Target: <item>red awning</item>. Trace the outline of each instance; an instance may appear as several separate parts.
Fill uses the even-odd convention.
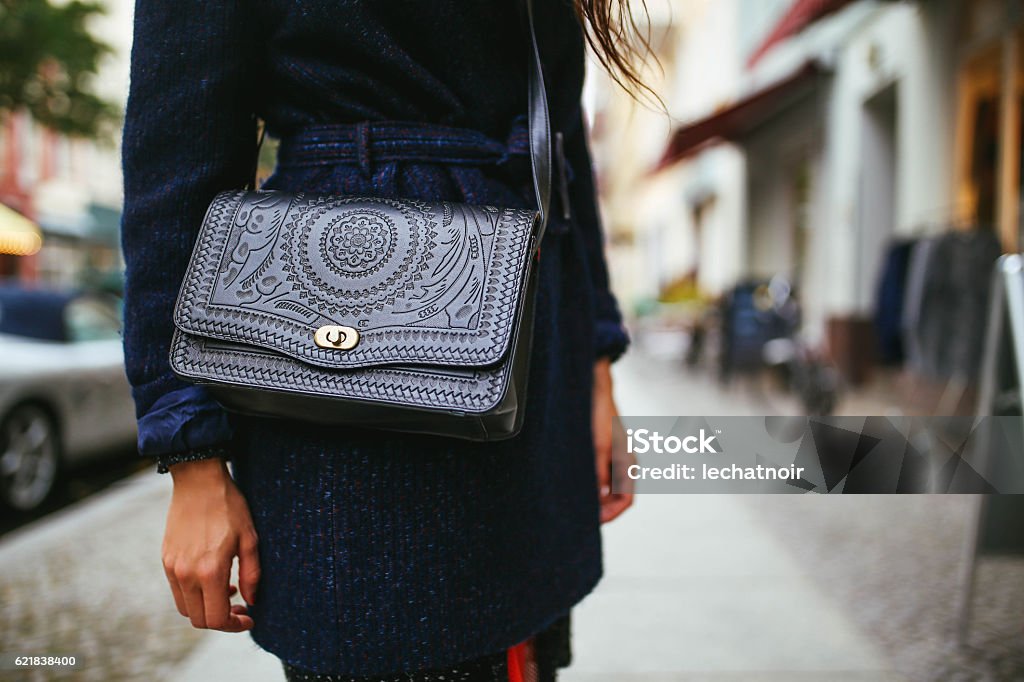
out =
[[[752,66],[776,45],[786,39],[798,33],[817,20],[834,12],[851,3],[854,0],[795,0],[791,6],[761,44],[749,57],[747,63],[748,67]]]
[[[789,76],[732,104],[704,118],[677,129],[672,135],[664,154],[654,170],[658,170],[690,156],[711,143],[723,140],[734,140],[746,134],[790,104],[806,95],[814,86],[820,76],[827,71],[816,61],[812,60],[807,62]]]

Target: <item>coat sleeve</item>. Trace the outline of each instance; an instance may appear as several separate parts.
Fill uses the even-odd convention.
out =
[[[232,436],[230,422],[223,408],[202,388],[177,380],[169,366],[169,349],[173,330],[172,311],[206,208],[218,190],[243,187],[251,175],[255,148],[253,29],[239,0],[136,0],[129,91],[123,136],[124,208],[122,222],[122,246],[125,262],[124,348],[126,369],[136,407],[139,454],[159,459],[176,453],[217,452]]]
[[[571,129],[565,133],[564,152],[571,180],[568,184],[569,203],[572,210],[572,220],[583,236],[591,281],[596,315],[594,334],[597,357],[606,357],[613,361],[617,360],[627,349],[630,339],[624,324],[617,300],[611,291],[604,247],[604,232],[597,200],[596,186],[587,138],[587,129],[581,107]],[[553,194],[553,206],[558,210],[557,190]]]

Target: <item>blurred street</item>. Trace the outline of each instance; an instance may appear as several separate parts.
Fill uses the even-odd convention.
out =
[[[78,469],[61,482],[58,490],[40,507],[24,513],[7,509],[0,520],[0,537],[22,526],[55,513],[102,491],[141,469],[151,472],[152,468],[148,462],[141,461],[133,447],[111,452],[111,457]]]
[[[665,682],[671,680],[1002,680],[1024,678],[1024,596],[1018,588],[1024,578],[1023,559],[983,559],[970,646],[961,651],[950,650],[962,549],[973,499],[966,496],[704,496],[646,495],[626,516],[605,528],[606,574],[599,587],[574,613],[574,664],[561,678],[567,682]],[[170,479],[145,470],[96,495],[0,539],[0,650],[77,653],[85,665],[66,679],[98,680],[249,681],[283,680],[276,658],[257,648],[247,636],[196,631],[176,613],[158,561]],[[741,389],[724,390],[700,374],[688,374],[673,363],[636,352],[616,365],[617,390],[623,413],[708,414],[764,413],[764,406]],[[0,679],[52,679],[48,676],[0,674]]]

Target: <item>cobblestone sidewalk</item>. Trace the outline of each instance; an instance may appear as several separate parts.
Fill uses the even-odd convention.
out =
[[[28,673],[0,671],[1,680],[69,679],[102,682],[173,679],[169,676],[204,635],[190,627],[176,611],[160,565],[160,548],[171,480],[146,470],[121,481],[113,487],[9,534],[0,543],[0,651],[75,654],[81,663],[77,668],[62,671],[37,669]]]

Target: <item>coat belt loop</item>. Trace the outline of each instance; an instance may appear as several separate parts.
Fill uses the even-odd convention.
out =
[[[366,179],[370,179],[372,171],[371,165],[370,132],[370,125],[369,121],[362,121],[356,124],[355,137],[358,163],[361,173]]]

